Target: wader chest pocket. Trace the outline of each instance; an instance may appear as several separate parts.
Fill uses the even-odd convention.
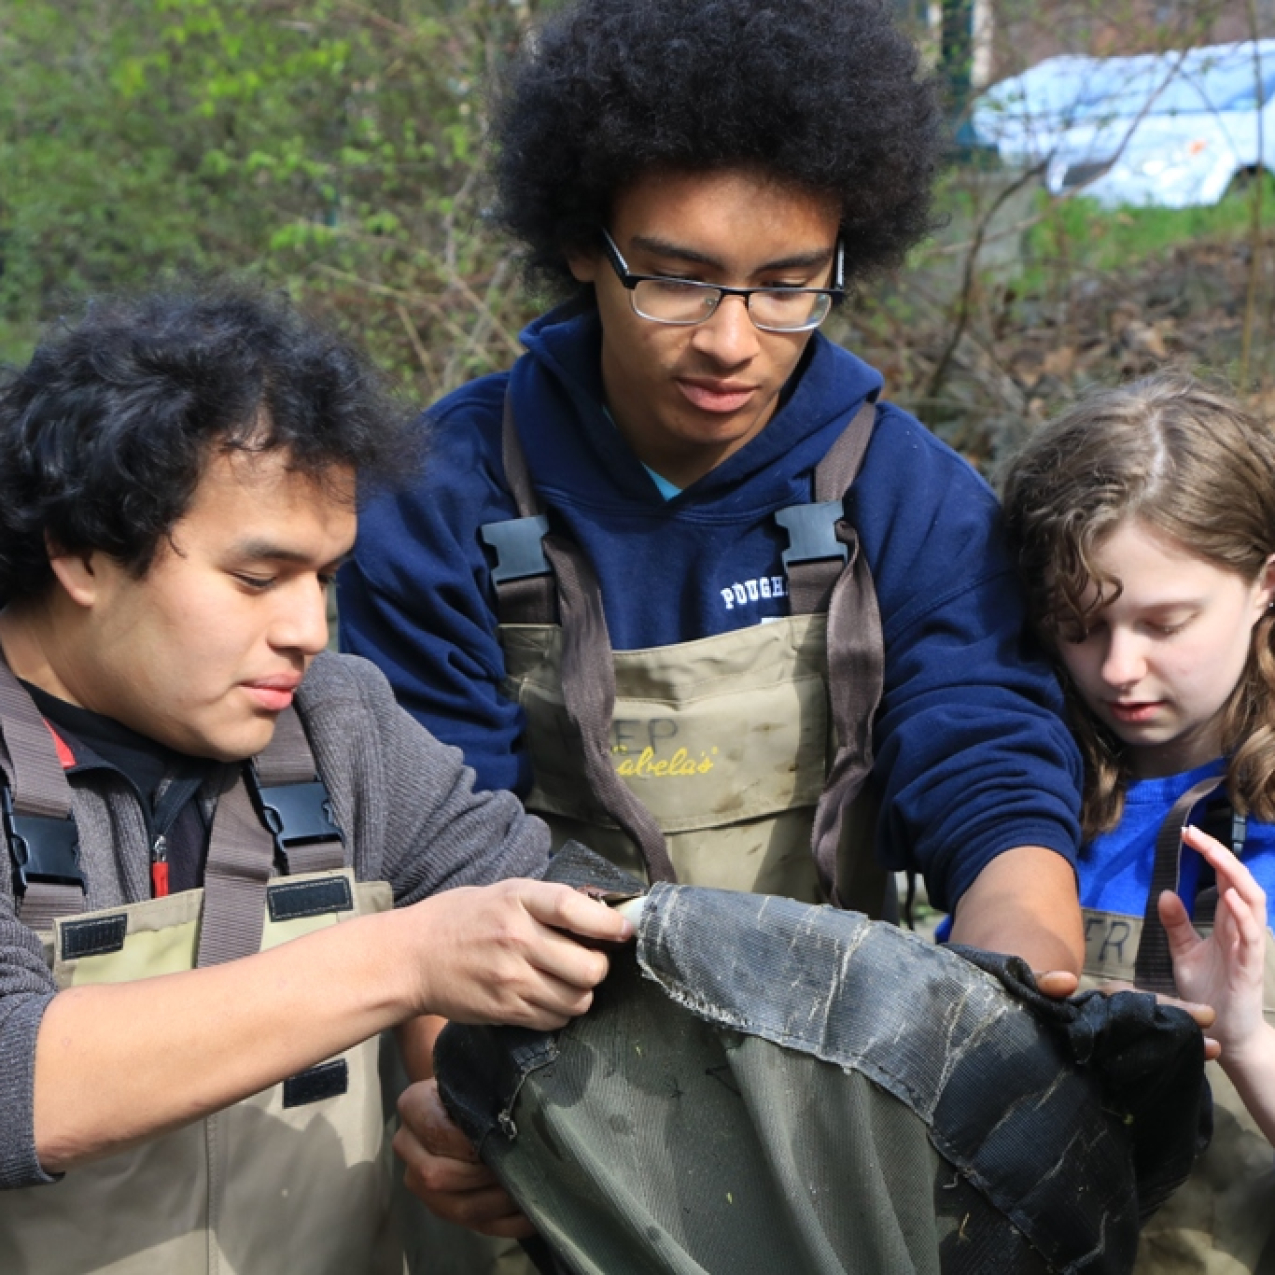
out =
[[[613,653],[616,691],[608,738],[611,765],[668,834],[718,828],[816,805],[824,786],[830,730],[824,672],[826,664],[825,619],[821,616],[799,616],[670,647]],[[562,690],[560,633],[547,627],[502,628],[508,678],[505,689],[526,711],[528,750],[533,762],[535,787],[526,804],[537,812],[596,822],[597,806],[580,780],[579,747],[568,723]]]

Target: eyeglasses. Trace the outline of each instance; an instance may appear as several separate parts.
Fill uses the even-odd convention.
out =
[[[602,228],[608,259],[622,285],[629,291],[632,307],[639,316],[657,323],[686,326],[702,323],[713,316],[724,296],[738,296],[743,298],[750,319],[759,330],[785,333],[816,329],[827,316],[834,300],[844,296],[844,248],[839,238],[836,247],[832,286],[827,288],[785,287],[738,288],[664,276],[636,275],[632,273],[609,232]]]

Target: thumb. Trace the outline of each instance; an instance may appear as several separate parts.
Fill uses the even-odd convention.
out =
[[[1171,956],[1175,959],[1185,954],[1202,941],[1194,930],[1185,906],[1180,897],[1172,891],[1166,890],[1159,895],[1157,902],[1158,915],[1166,930]]]
[[[1079,986],[1079,980],[1075,974],[1069,971],[1043,971],[1035,974],[1038,989],[1046,996],[1055,999],[1064,999],[1074,994]]]

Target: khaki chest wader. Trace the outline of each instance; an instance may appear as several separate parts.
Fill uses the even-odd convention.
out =
[[[0,1272],[36,1275],[263,1275],[402,1271],[401,1249],[389,1221],[390,1179],[378,1062],[379,1044],[375,1038],[205,1119],[71,1171],[55,1184],[0,1193]],[[391,890],[385,883],[357,883],[348,867],[299,721],[291,712],[280,720],[273,745],[255,761],[260,818],[240,773],[220,796],[213,825],[204,889],[84,913],[82,880],[63,834],[70,822],[70,792],[46,729],[13,676],[0,665],[0,716],[10,760],[8,829],[21,870],[20,919],[41,933],[59,989],[130,981],[191,970],[269,948],[354,917],[392,908]],[[276,857],[291,873],[268,880]]]
[[[875,423],[875,403],[861,408],[815,472],[815,502],[777,511],[776,520],[789,534],[783,576],[764,583],[788,591],[792,614],[781,620],[663,648],[612,651],[593,565],[575,543],[551,532],[532,486],[507,398],[504,425],[504,466],[521,518],[481,529],[499,559],[493,572],[507,672],[505,690],[525,711],[534,783],[526,804],[551,825],[558,843],[573,837],[647,879],[790,896],[808,902],[834,901],[880,917],[889,882],[872,855],[876,807],[865,782],[871,769],[871,723],[882,692],[882,639],[875,590],[855,532],[844,517],[843,498],[858,472]]]
[[[1248,1113],[1228,1078],[1215,1061],[1205,1065],[1214,1100],[1214,1133],[1209,1147],[1196,1163],[1190,1178],[1148,1222],[1141,1235],[1135,1275],[1240,1275],[1250,1272],[1275,1273],[1275,1152]],[[1154,903],[1163,889],[1176,889],[1182,829],[1190,820],[1193,810],[1222,784],[1217,778],[1193,787],[1177,802],[1164,821],[1157,839],[1156,860],[1146,911],[1142,918],[1084,908],[1086,955],[1082,988],[1117,978],[1152,991],[1176,995],[1166,936]],[[1275,1024],[1275,941],[1266,933],[1265,1014]],[[1197,905],[1197,928],[1207,933],[1210,904],[1204,897]]]

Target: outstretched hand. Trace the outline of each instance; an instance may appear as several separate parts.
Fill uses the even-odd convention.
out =
[[[1267,1139],[1275,1142],[1275,1029],[1264,1021],[1263,1001],[1266,937],[1266,900],[1264,892],[1241,862],[1216,840],[1194,827],[1184,830],[1183,840],[1214,868],[1218,886],[1218,900],[1212,933],[1204,939],[1195,932],[1180,898],[1166,891],[1158,901],[1159,914],[1167,930],[1177,985],[1184,995],[1211,1003],[1217,1014],[1212,1033],[1221,1045],[1220,1062]]]
[[[1160,919],[1166,927],[1178,990],[1186,999],[1212,1006],[1217,1015],[1211,1032],[1225,1054],[1242,1049],[1263,1027],[1263,986],[1265,962],[1266,901],[1264,892],[1241,862],[1218,841],[1194,826],[1183,831],[1183,842],[1196,851],[1213,867],[1218,883],[1218,900],[1212,932],[1206,939],[1196,933],[1182,901],[1174,892],[1163,892],[1157,902]]]

